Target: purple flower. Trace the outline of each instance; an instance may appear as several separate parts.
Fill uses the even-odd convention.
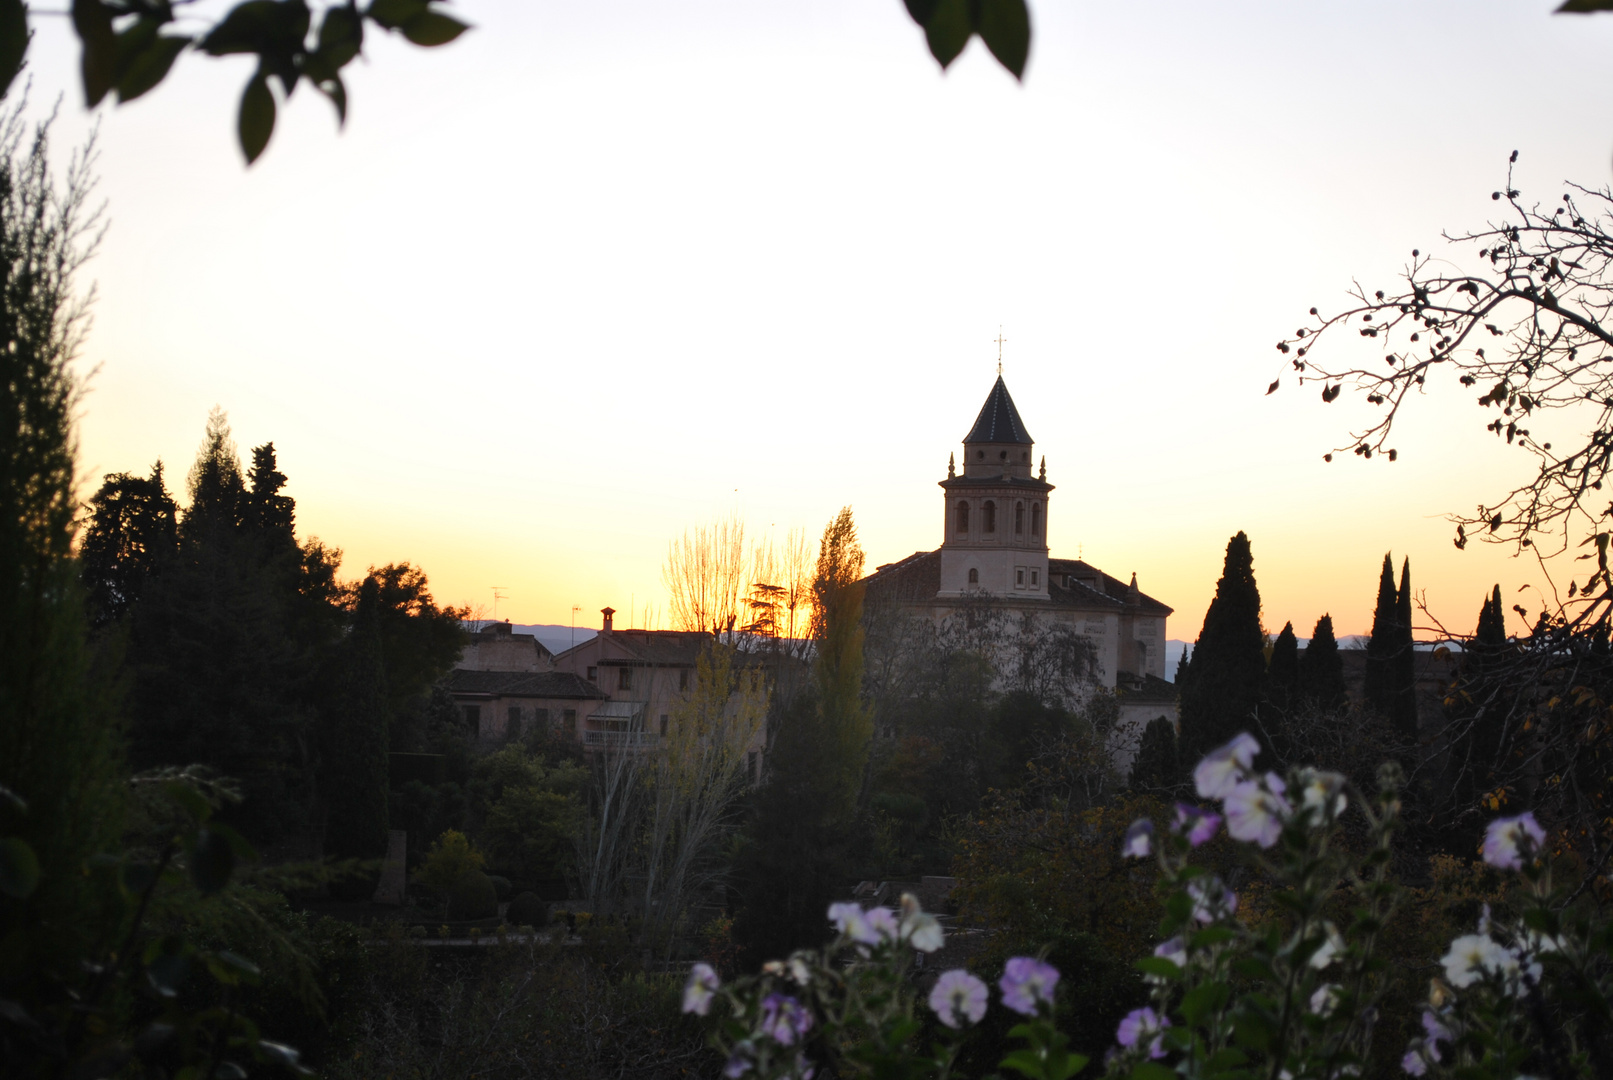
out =
[[[1197,877],[1188,883],[1186,891],[1193,904],[1191,912],[1192,918],[1201,923],[1211,923],[1222,915],[1230,915],[1236,912],[1238,901],[1236,893],[1226,888],[1220,878],[1214,875],[1207,877]]]
[[[858,943],[870,945],[879,943],[879,933],[869,925],[869,921],[861,906],[855,903],[835,903],[828,908],[828,918],[834,925],[838,933]]]
[[[1259,743],[1247,733],[1240,733],[1226,744],[1210,752],[1195,767],[1194,776],[1197,793],[1202,798],[1222,799],[1233,786],[1244,779],[1244,771],[1252,767],[1253,761],[1260,751]]]
[[[1133,1010],[1124,1017],[1118,1026],[1116,1036],[1120,1045],[1128,1049],[1135,1049],[1141,1044],[1146,1044],[1150,1057],[1156,1059],[1164,1056],[1161,1031],[1170,1026],[1168,1018],[1160,1016],[1152,1008],[1144,1007]]]
[[[1516,817],[1496,819],[1488,826],[1481,853],[1485,862],[1497,868],[1516,870],[1521,868],[1525,852],[1533,856],[1547,836],[1530,811]]]
[[[790,996],[775,992],[768,995],[762,1001],[760,1030],[780,1044],[786,1046],[793,1045],[797,1038],[809,1031],[813,1024],[812,1015],[798,1000]]]
[[[684,990],[682,1009],[683,1013],[691,1013],[701,1016],[707,1015],[716,990],[720,984],[716,972],[707,963],[696,963],[692,968]]]
[[[1281,834],[1283,823],[1292,811],[1282,794],[1284,786],[1280,779],[1268,773],[1263,781],[1245,781],[1235,784],[1225,796],[1224,805],[1229,835],[1241,841],[1253,841],[1263,848],[1271,848]]]
[[[928,1004],[944,1024],[954,1029],[961,1028],[965,1019],[971,1024],[978,1023],[983,1017],[987,1009],[988,989],[980,979],[961,969],[954,969],[941,974],[928,998]]]
[[[1426,1044],[1438,1057],[1438,1049],[1437,1045],[1439,1041],[1452,1042],[1452,1034],[1431,1010],[1425,1010],[1422,1015],[1422,1025],[1426,1034]]]
[[[1403,1071],[1413,1076],[1421,1077],[1427,1074],[1427,1064],[1418,1045],[1414,1044],[1403,1056],[1401,1064]]]
[[[1185,828],[1190,845],[1196,848],[1214,837],[1222,821],[1221,815],[1182,803],[1177,803],[1175,808],[1177,816],[1173,831],[1180,834]]]
[[[1008,961],[999,983],[1004,1006],[1023,1015],[1035,1016],[1040,1004],[1052,1005],[1054,990],[1060,978],[1059,972],[1052,966],[1030,957],[1014,957]]]
[[[1123,858],[1144,858],[1151,854],[1154,826],[1151,820],[1144,818],[1133,822],[1128,829],[1123,842],[1122,853]]]
[[[754,1067],[751,1058],[753,1048],[748,1040],[744,1040],[735,1046],[723,1069],[723,1076],[729,1080],[736,1080]]]
[[[897,917],[891,909],[883,907],[876,907],[868,910],[865,914],[867,923],[874,936],[873,944],[897,941],[900,935],[900,927]]]

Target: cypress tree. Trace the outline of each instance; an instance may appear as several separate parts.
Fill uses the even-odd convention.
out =
[[[1299,653],[1297,640],[1291,621],[1286,623],[1274,642],[1267,670],[1265,704],[1261,711],[1261,724],[1272,752],[1279,761],[1287,761],[1289,714],[1297,702],[1297,687],[1299,671]]]
[[[368,577],[361,585],[353,613],[353,626],[342,648],[340,690],[323,724],[324,757],[320,780],[327,812],[325,846],[327,854],[339,858],[377,858],[386,851],[388,822],[388,734],[390,717],[379,626],[379,593],[377,580]]]
[[[1393,715],[1393,677],[1391,673],[1392,659],[1398,648],[1398,635],[1395,628],[1397,617],[1397,596],[1390,553],[1384,555],[1370,637],[1368,642],[1363,687],[1363,698],[1368,706],[1387,718]]]
[[[1390,715],[1403,742],[1408,745],[1415,744],[1418,737],[1416,690],[1416,656],[1414,647],[1411,586],[1409,574],[1409,557],[1403,561],[1401,580],[1396,599],[1395,650],[1391,658],[1392,698]]]
[[[1309,644],[1300,657],[1297,686],[1299,699],[1315,707],[1331,710],[1345,704],[1346,690],[1339,650],[1330,614],[1324,614],[1316,623]]]
[[[1176,728],[1166,716],[1160,716],[1151,721],[1144,729],[1130,774],[1129,785],[1134,791],[1155,791],[1168,788],[1177,783],[1181,774],[1177,750]]]
[[[1175,672],[1174,683],[1180,695],[1187,682],[1190,664],[1190,648],[1184,643]]]
[[[1453,811],[1459,815],[1475,806],[1490,788],[1492,776],[1502,752],[1501,743],[1504,719],[1508,706],[1507,697],[1489,684],[1495,660],[1506,650],[1505,616],[1498,584],[1482,604],[1476,629],[1464,651],[1459,687],[1464,692],[1452,694],[1449,713],[1455,735],[1451,741],[1448,760],[1446,789],[1451,793]]]
[[[1265,679],[1265,635],[1260,623],[1260,599],[1253,572],[1251,547],[1247,536],[1241,530],[1228,543],[1223,571],[1192,656],[1187,684],[1181,694],[1180,758],[1189,767],[1205,753],[1254,725]]]

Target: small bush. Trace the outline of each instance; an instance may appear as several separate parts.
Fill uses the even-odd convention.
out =
[[[533,892],[528,891],[517,895],[508,905],[505,916],[507,922],[516,925],[524,924],[541,925],[547,922],[547,904]]]
[[[489,879],[494,886],[498,901],[502,902],[510,899],[513,889],[512,883],[507,878],[497,875],[489,875]]]
[[[457,920],[473,920],[489,918],[497,914],[497,894],[493,884],[487,875],[477,870],[464,874],[453,886],[449,895],[449,918]]]

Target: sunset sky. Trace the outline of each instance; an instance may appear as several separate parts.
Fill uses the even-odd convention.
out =
[[[1534,611],[1536,569],[1501,549],[1454,550],[1446,519],[1524,477],[1529,460],[1481,431],[1486,418],[1448,377],[1408,416],[1398,462],[1321,461],[1362,414],[1348,398],[1326,407],[1310,386],[1262,396],[1283,367],[1273,346],[1314,305],[1339,306],[1352,279],[1387,288],[1413,248],[1440,250],[1440,231],[1482,226],[1515,148],[1518,188],[1550,201],[1566,178],[1597,187],[1613,180],[1613,17],[1550,16],[1553,2],[1032,3],[1036,37],[1022,86],[974,44],[947,74],[939,72],[899,0],[466,1],[454,8],[478,29],[439,51],[373,39],[349,80],[350,123],[340,135],[324,99],[299,90],[259,165],[244,168],[234,142],[234,108],[250,62],[183,57],[170,81],[133,106],[84,113],[66,20],[43,19],[30,56],[36,110],[63,96],[59,157],[98,119],[110,232],[90,272],[99,289],[80,442],[87,492],[106,471],[143,470],[160,457],[181,483],[212,405],[227,409],[241,450],[272,439],[298,505],[300,531],[345,549],[345,573],[404,559],[425,567],[440,601],[489,605],[496,584],[514,621],[596,625],[598,608],[663,608],[660,566],[675,534],[735,510],[756,534],[822,526],[843,503],[852,505],[872,567],[938,545],[944,468],[995,378],[999,325],[1007,380],[1054,484],[1049,523],[1053,554],[1084,557],[1175,607],[1169,636],[1195,638],[1231,532],[1249,532],[1269,630],[1331,611],[1341,633],[1366,631],[1382,553],[1408,556],[1435,615],[1468,633],[1490,583]]]

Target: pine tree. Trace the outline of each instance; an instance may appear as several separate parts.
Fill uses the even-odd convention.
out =
[[[119,620],[129,612],[144,591],[147,582],[174,558],[177,548],[177,506],[166,487],[161,461],[155,464],[149,477],[143,478],[127,473],[109,474],[90,503],[91,516],[80,546],[81,579],[87,592],[92,622],[99,626]]]
[[[1233,735],[1253,727],[1265,680],[1265,635],[1260,623],[1260,600],[1252,565],[1252,554],[1248,537],[1241,531],[1228,542],[1223,572],[1192,656],[1188,682],[1181,695],[1180,757],[1185,767],[1197,761],[1203,754],[1230,739]]]
[[[1383,562],[1370,637],[1368,642],[1363,685],[1363,695],[1366,705],[1386,717],[1393,715],[1393,676],[1391,672],[1392,658],[1397,651],[1399,638],[1396,628],[1397,612],[1397,599],[1391,555],[1386,553]]]
[[[1416,687],[1416,655],[1414,647],[1411,588],[1408,559],[1404,559],[1400,584],[1396,597],[1395,648],[1390,666],[1392,699],[1390,716],[1403,743],[1409,746],[1415,744],[1418,738]]]
[[[1130,773],[1129,785],[1133,791],[1157,791],[1170,788],[1180,780],[1182,770],[1178,758],[1176,728],[1166,716],[1160,716],[1151,721],[1144,729]]]
[[[1301,701],[1317,708],[1331,710],[1343,705],[1346,700],[1346,690],[1340,654],[1330,615],[1326,613],[1318,619],[1309,642],[1300,659],[1297,689]]]

